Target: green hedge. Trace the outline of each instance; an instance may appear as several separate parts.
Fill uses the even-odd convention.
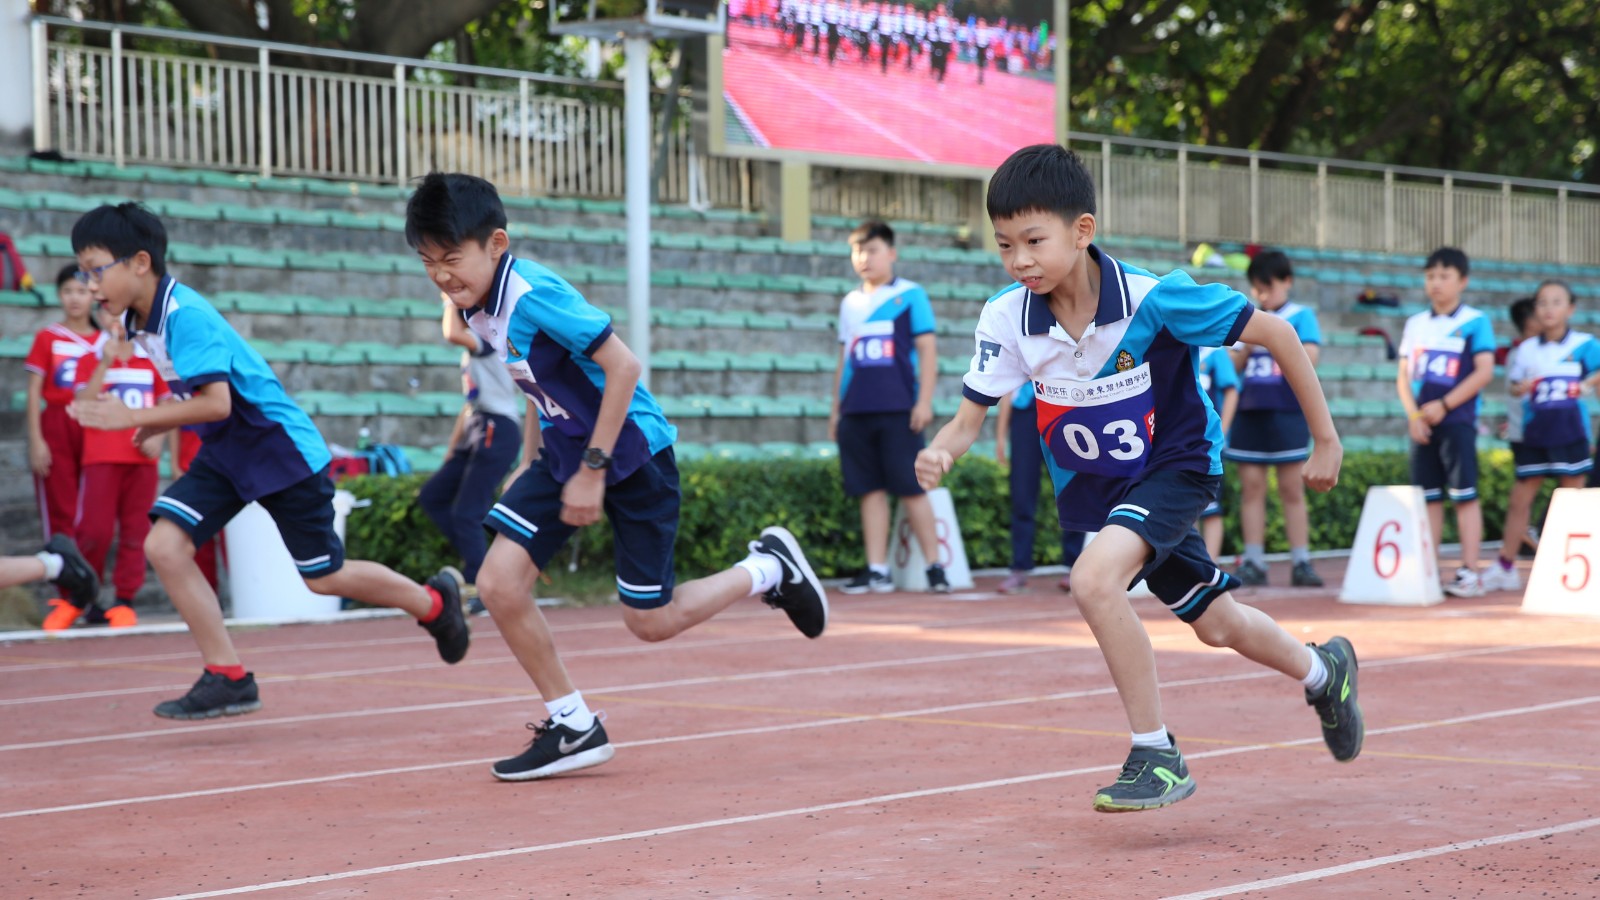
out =
[[[782,524],[800,537],[818,574],[826,578],[853,574],[864,566],[857,502],[844,495],[837,460],[698,461],[680,462],[683,499],[676,555],[680,575],[686,578],[720,570],[744,555],[746,544],[767,524]],[[458,564],[450,547],[414,502],[425,475],[397,477],[362,476],[341,485],[373,504],[352,514],[346,527],[350,556],[381,561],[414,578],[424,577],[445,564]],[[945,482],[953,494],[970,564],[975,568],[1004,567],[1010,562],[1009,493],[1006,471],[992,459],[968,455],[957,463]],[[1359,453],[1346,456],[1338,488],[1329,493],[1308,495],[1312,549],[1346,549],[1352,544],[1367,486],[1409,483],[1407,459],[1401,454]],[[1487,539],[1497,538],[1512,477],[1509,451],[1499,450],[1480,453],[1480,485]],[[611,570],[612,533],[604,524],[582,529],[575,539],[580,569],[597,573]],[[1238,553],[1237,478],[1230,467],[1225,486],[1225,554]],[[1275,488],[1268,494],[1268,549],[1287,550]],[[1058,563],[1059,545],[1051,528],[1040,528],[1035,540],[1035,560],[1042,565]],[[1050,522],[1052,497],[1047,478],[1041,488],[1040,522]],[[1453,517],[1447,517],[1445,542],[1455,540]]]

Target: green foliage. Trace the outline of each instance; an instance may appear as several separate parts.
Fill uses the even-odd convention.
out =
[[[746,545],[767,524],[788,527],[803,543],[814,567],[821,577],[847,576],[865,566],[857,502],[844,494],[837,461],[797,460],[740,461],[703,460],[680,463],[682,501],[676,556],[679,578],[688,579],[724,569],[744,555]],[[444,564],[460,565],[453,551],[415,503],[424,475],[364,476],[341,484],[373,505],[353,513],[346,524],[349,556],[380,561],[415,579],[425,578]],[[953,496],[970,566],[974,568],[1006,567],[1010,561],[1010,506],[1007,471],[991,458],[968,456],[959,460],[945,481]],[[1312,549],[1346,549],[1352,544],[1368,486],[1410,483],[1405,455],[1363,453],[1346,456],[1338,488],[1326,494],[1308,494]],[[1480,453],[1480,492],[1488,540],[1497,538],[1512,478],[1509,451],[1499,450]],[[611,529],[603,524],[581,529],[575,539],[578,576],[573,582],[603,584],[614,563]],[[1035,562],[1042,565],[1059,564],[1059,540],[1053,522],[1053,495],[1047,477],[1041,487]],[[1231,469],[1225,483],[1225,555],[1239,552],[1237,475]],[[1267,544],[1271,551],[1288,550],[1275,489],[1268,485]],[[558,581],[574,559],[568,549],[551,568]],[[1445,542],[1455,541],[1453,517],[1447,517]]]

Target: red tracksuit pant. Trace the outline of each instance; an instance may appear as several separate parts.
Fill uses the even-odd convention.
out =
[[[113,533],[117,532],[117,555],[113,579],[116,599],[130,602],[145,580],[146,564],[143,545],[151,526],[148,514],[157,496],[158,466],[149,464],[108,463],[84,465],[76,526],[77,540],[84,556],[97,573],[102,573],[112,543]]]

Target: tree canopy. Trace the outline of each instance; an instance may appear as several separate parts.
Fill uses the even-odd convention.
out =
[[[1600,5],[1591,0],[1070,0],[1071,121],[1075,130],[1410,165],[1600,183]],[[57,13],[73,7],[89,18],[187,24],[197,30],[403,56],[441,56],[493,66],[570,73],[579,68],[575,52],[548,36],[546,0],[39,0]],[[955,13],[1036,21],[1049,16],[1052,0],[955,0]]]

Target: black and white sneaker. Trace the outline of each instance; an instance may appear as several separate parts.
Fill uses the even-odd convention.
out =
[[[445,569],[427,580],[426,586],[439,594],[442,604],[440,614],[431,622],[418,621],[418,625],[428,631],[435,640],[440,657],[448,664],[455,664],[466,656],[470,643],[470,630],[466,622],[460,594],[460,581]]]
[[[261,705],[253,673],[247,673],[243,679],[237,681],[207,670],[183,698],[159,703],[154,709],[155,715],[166,718],[185,720],[198,720],[245,714],[259,710]]]
[[[53,582],[63,593],[66,600],[79,609],[89,609],[98,607],[99,581],[93,568],[82,555],[74,541],[65,535],[57,534],[52,536],[43,548],[44,552],[59,555],[63,562],[61,572]]]
[[[759,540],[750,544],[751,552],[765,554],[777,558],[783,569],[782,577],[777,585],[766,593],[763,599],[768,605],[784,611],[796,627],[808,638],[817,638],[825,630],[828,617],[828,606],[826,592],[809,564],[794,535],[783,527],[773,526],[762,530]]]
[[[591,729],[579,731],[550,719],[538,724],[528,723],[527,727],[536,734],[524,752],[515,757],[497,762],[491,768],[493,776],[502,781],[530,781],[603,764],[613,758],[614,752],[600,718],[597,714]]]
[[[841,589],[845,594],[856,595],[869,592],[876,593],[887,593],[893,591],[894,587],[892,578],[889,574],[876,571],[869,568],[863,570],[844,585]]]
[[[936,594],[947,594],[951,592],[951,587],[946,576],[943,566],[937,564],[927,567],[925,573],[928,585],[928,592]]]

